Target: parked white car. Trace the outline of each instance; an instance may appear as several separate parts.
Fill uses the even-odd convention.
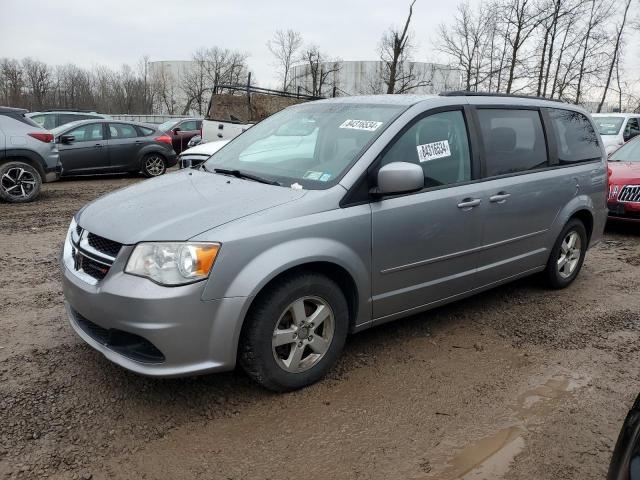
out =
[[[179,155],[178,160],[179,168],[188,168],[197,166],[204,162],[212,155],[229,142],[229,140],[224,140],[220,141],[215,141],[206,143],[202,143],[194,147],[188,149],[184,151]]]
[[[610,154],[630,139],[640,134],[640,114],[620,113],[599,113],[592,116],[602,138],[607,154]]]

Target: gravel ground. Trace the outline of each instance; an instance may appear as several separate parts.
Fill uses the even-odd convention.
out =
[[[115,366],[81,342],[67,324],[63,308],[57,257],[70,218],[82,205],[99,195],[141,179],[113,177],[62,181],[44,186],[40,200],[29,205],[0,205],[0,456],[0,478],[286,479],[290,478],[397,479],[603,479],[620,424],[640,387],[640,319],[640,226],[608,226],[605,241],[590,251],[579,279],[564,291],[547,291],[537,278],[529,278],[431,312],[372,329],[349,339],[342,359],[326,380],[305,390],[278,396],[256,387],[240,372],[176,380],[153,380],[131,374]]]

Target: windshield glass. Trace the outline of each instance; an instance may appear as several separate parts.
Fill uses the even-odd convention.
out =
[[[309,189],[323,189],[336,182],[352,164],[358,156],[407,106],[393,105],[342,104],[334,103],[311,103],[285,109],[255,125],[217,152],[206,162],[205,167],[208,171],[220,168],[256,175],[288,186],[296,184]]]
[[[624,117],[592,117],[601,135],[616,135],[619,133],[624,120]]]
[[[158,129],[165,132],[171,129],[174,125],[178,123],[179,120],[169,120],[163,123],[158,126]]]
[[[609,158],[609,161],[636,162],[640,163],[640,139],[636,139],[627,143],[614,152]]]

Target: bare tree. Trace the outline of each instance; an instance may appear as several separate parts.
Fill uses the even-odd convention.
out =
[[[45,63],[29,58],[25,58],[22,62],[22,68],[23,68],[28,91],[31,97],[31,108],[42,109],[45,105],[47,96],[51,87],[52,77],[51,69]]]
[[[301,34],[298,32],[290,29],[285,31],[281,30],[277,30],[272,39],[265,44],[275,58],[281,79],[282,90],[287,92],[290,87],[291,79],[290,70],[300,48],[303,42]]]
[[[203,115],[203,107],[206,101],[205,96],[206,92],[213,86],[208,84],[208,74],[209,70],[208,59],[208,55],[206,49],[198,49],[192,56],[192,61],[191,66],[182,72],[181,84],[187,100],[183,108],[182,114],[186,115],[191,109],[192,104],[195,102],[197,114]]]
[[[302,64],[302,71],[297,78],[292,79],[305,90],[305,93],[319,97],[325,95],[324,89],[326,86],[337,87],[338,83],[337,76],[341,68],[340,59],[328,59],[327,55],[321,52],[318,46],[314,45],[309,45],[304,50],[298,59]]]
[[[0,72],[2,79],[3,91],[6,104],[12,106],[22,106],[21,99],[25,85],[24,74],[21,63],[14,59],[6,59],[5,57],[0,65]]]
[[[597,108],[597,112],[600,112],[605,101],[610,84],[614,68],[616,67],[622,43],[624,29],[627,21],[628,12],[631,5],[631,0],[627,0],[623,15],[622,21],[617,28],[610,65],[609,66],[608,72],[603,90],[602,96]]]
[[[379,74],[382,82],[386,87],[386,94],[398,94],[407,93],[417,88],[431,84],[432,79],[426,77],[426,72],[419,68],[411,60],[412,51],[415,47],[412,43],[412,34],[409,29],[416,0],[412,0],[409,6],[409,11],[402,30],[392,27],[383,34],[379,48],[382,65]]]

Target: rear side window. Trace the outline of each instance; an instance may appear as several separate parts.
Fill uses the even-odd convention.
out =
[[[522,172],[542,168],[548,166],[548,161],[545,137],[539,112],[535,110],[485,109],[479,109],[478,113],[484,145],[485,157],[485,175],[489,177]]]
[[[600,159],[602,154],[598,142],[597,135],[591,123],[586,116],[579,112],[551,108],[549,113],[558,144],[558,155],[560,164],[569,164]]]
[[[425,187],[430,187],[455,184],[471,180],[471,166],[469,145],[465,120],[461,111],[450,111],[429,115],[417,121],[392,145],[382,158],[381,166],[394,162],[411,162],[420,165],[424,171]]]
[[[69,123],[80,120],[81,120],[92,118],[84,115],[78,114],[58,114],[58,125],[61,125]]]
[[[141,133],[142,136],[148,136],[154,133],[154,130],[149,128],[137,126],[139,127],[137,127]]]
[[[137,137],[138,134],[134,126],[125,124],[121,124],[111,123],[109,126],[110,133],[110,137],[114,139],[131,138]]]
[[[32,121],[36,122],[40,127],[47,129],[51,129],[56,127],[55,120],[55,114],[41,114],[30,117]]]

